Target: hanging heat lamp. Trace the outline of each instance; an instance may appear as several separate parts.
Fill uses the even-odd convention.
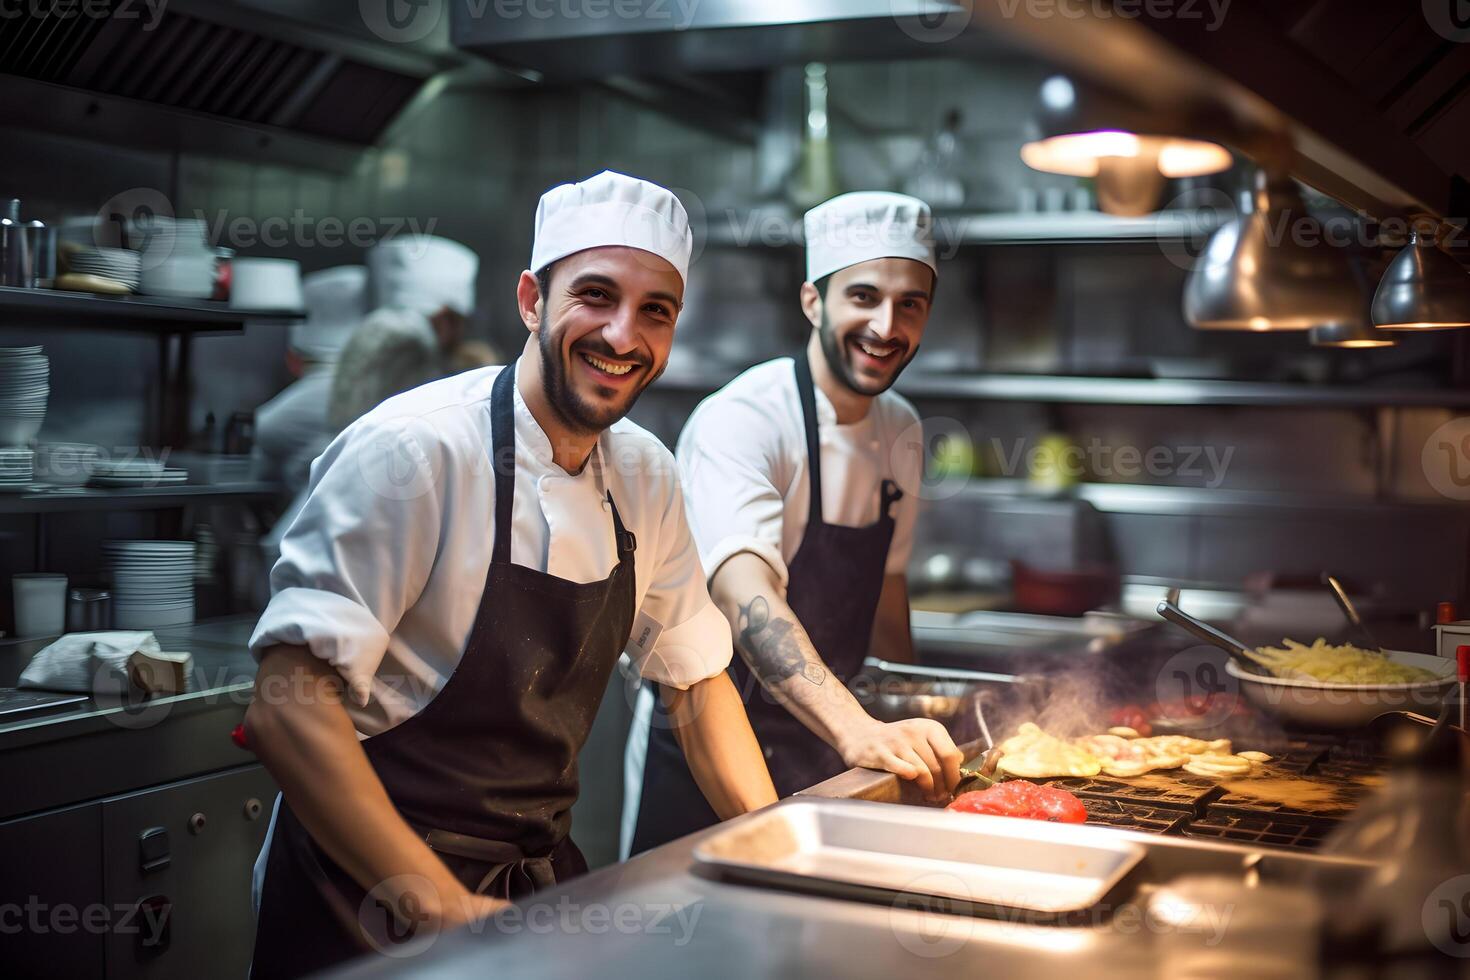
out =
[[[1271,331],[1306,330],[1320,326],[1346,327],[1366,323],[1363,295],[1343,251],[1325,241],[1320,223],[1309,214],[1297,186],[1289,177],[1269,175],[1263,169],[1255,175],[1249,210],[1223,225],[1214,234],[1186,283],[1184,302],[1185,319],[1197,330]]]
[[[1052,76],[1041,86],[1037,119],[1042,138],[1024,144],[1020,155],[1026,164],[1037,171],[1094,179],[1100,209],[1106,213],[1123,216],[1140,216],[1157,210],[1165,179],[1202,176],[1228,170],[1234,161],[1229,151],[1219,144],[1176,134],[1190,132],[1186,119],[1171,119],[1165,110],[1143,108],[1093,87],[1081,92],[1066,76]]]
[[[1412,222],[1409,243],[1390,263],[1375,293],[1372,306],[1372,321],[1383,331],[1428,331],[1470,327],[1470,273],[1438,245],[1438,228],[1433,218],[1417,214]]]

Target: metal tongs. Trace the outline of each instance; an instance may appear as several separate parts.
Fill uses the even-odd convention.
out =
[[[984,716],[981,699],[977,697],[975,701],[975,711],[986,747],[978,768],[960,767],[960,779],[953,792],[956,797],[965,792],[989,788],[997,782],[996,774],[998,763],[1005,752],[994,743]]]

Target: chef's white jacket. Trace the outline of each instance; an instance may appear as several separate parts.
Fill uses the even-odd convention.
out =
[[[281,543],[281,556],[271,572],[272,597],[250,640],[255,654],[276,643],[304,645],[336,668],[350,688],[348,711],[362,737],[382,732],[418,712],[440,689],[459,661],[479,606],[493,548],[495,491],[491,458],[491,387],[501,367],[490,367],[439,380],[388,400],[343,431],[312,466],[308,498]],[[733,649],[728,624],[709,598],[694,541],[689,531],[673,457],[654,436],[625,419],[604,431],[582,472],[572,476],[553,463],[550,443],[515,388],[516,467],[511,562],[578,582],[605,580],[617,562],[612,516],[603,495],[610,490],[625,526],[636,535],[635,569],[638,611],[627,651],[646,677],[681,689],[726,668]]]
[[[752,552],[771,565],[785,588],[788,564],[799,548],[808,523],[810,480],[803,415],[791,357],[758,364],[700,403],[681,432],[676,451],[691,526],[705,571],[712,576],[723,562],[741,552]],[[887,574],[903,574],[910,557],[921,489],[923,437],[918,413],[907,400],[890,390],[874,398],[866,415],[855,423],[839,425],[831,403],[818,386],[815,391],[823,498],[823,520],[832,525],[865,526],[879,519],[881,480],[891,479],[905,494],[893,507],[895,528],[885,568]]]

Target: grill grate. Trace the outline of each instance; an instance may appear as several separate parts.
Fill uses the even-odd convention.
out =
[[[1218,794],[1218,787],[1213,780],[1184,774],[1169,778],[1168,786],[1138,782],[1125,782],[1098,777],[1064,777],[1046,780],[1047,784],[1066,790],[1083,799],[1101,799],[1148,805],[1181,811],[1198,812],[1204,801]]]
[[[1222,840],[1240,843],[1257,843],[1293,849],[1316,849],[1336,825],[1332,822],[1309,823],[1275,819],[1260,814],[1230,813],[1211,807],[1208,816],[1191,819],[1182,828],[1182,835],[1189,838]]]
[[[1115,800],[1092,798],[1082,800],[1088,814],[1088,823],[1157,834],[1174,833],[1189,817],[1185,811],[1171,808],[1127,803]]]

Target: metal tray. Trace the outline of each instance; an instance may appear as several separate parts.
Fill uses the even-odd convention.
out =
[[[791,798],[772,808],[731,823],[702,842],[693,852],[696,860],[736,877],[757,882],[820,890],[845,897],[909,900],[940,899],[957,911],[983,912],[1002,908],[1057,915],[1093,908],[1144,858],[1144,847],[1103,828],[886,805],[867,801]]]

